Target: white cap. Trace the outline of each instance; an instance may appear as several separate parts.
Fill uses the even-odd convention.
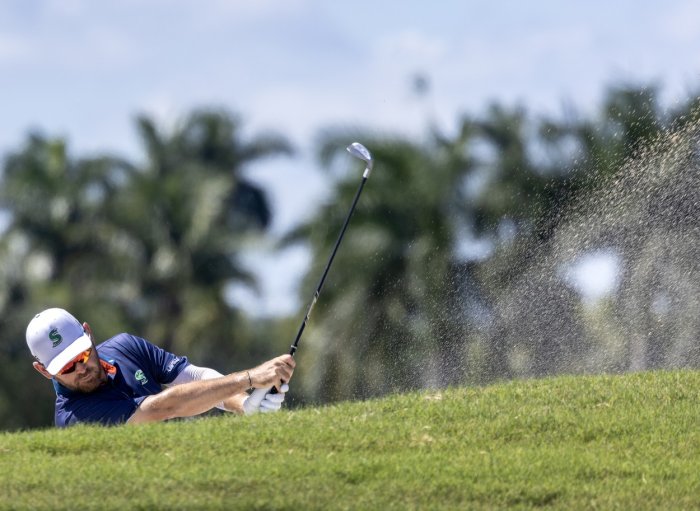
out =
[[[26,331],[26,338],[27,344],[34,358],[42,364],[51,375],[55,375],[70,361],[78,355],[92,346],[91,339],[77,319],[65,310],[58,308],[50,308],[36,315],[30,322]]]

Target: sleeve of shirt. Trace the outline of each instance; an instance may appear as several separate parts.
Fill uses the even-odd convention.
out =
[[[139,337],[132,336],[133,348],[136,352],[136,356],[142,360],[146,360],[149,366],[150,371],[156,378],[159,384],[168,384],[172,382],[188,364],[187,357],[175,355]]]
[[[224,375],[213,369],[204,367],[199,367],[189,363],[172,382],[175,385],[186,383],[193,381],[205,380],[223,377]]]
[[[173,385],[177,385],[194,381],[206,380],[216,378],[223,377],[224,375],[213,369],[204,367],[199,367],[192,364],[188,364],[172,382]],[[224,411],[228,411],[222,401],[216,405],[216,408]]]

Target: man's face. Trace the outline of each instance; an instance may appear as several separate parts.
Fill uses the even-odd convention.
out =
[[[75,368],[72,372],[54,377],[61,385],[71,390],[86,393],[93,391],[107,381],[107,376],[100,364],[96,349],[93,346],[89,358],[86,363],[78,362],[75,364]]]

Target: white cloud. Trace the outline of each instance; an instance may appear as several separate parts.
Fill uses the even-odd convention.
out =
[[[571,99],[577,107],[595,105],[603,86],[619,77],[660,77],[666,83],[696,84],[700,67],[700,6],[691,0],[672,0],[657,7],[640,7],[635,19],[627,18],[633,3],[608,5],[600,1],[566,6],[553,1],[527,4],[512,2],[506,13],[494,3],[453,1],[436,4],[357,1],[351,5],[313,0],[212,0],[204,3],[187,0],[111,0],[46,0],[39,2],[0,2],[0,63],[5,101],[0,127],[0,141],[15,141],[29,125],[68,135],[74,152],[116,150],[131,158],[138,149],[132,121],[133,114],[142,110],[169,124],[197,105],[222,105],[242,114],[246,131],[273,129],[291,138],[302,150],[298,159],[264,162],[254,171],[275,196],[284,227],[295,222],[296,216],[308,210],[323,190],[310,154],[319,128],[332,125],[360,126],[397,133],[421,134],[429,116],[451,127],[460,113],[478,111],[489,99],[505,102],[521,101],[535,112],[558,110],[563,99]],[[412,94],[409,81],[414,73],[424,73],[430,80],[429,94],[421,102]]]
[[[663,36],[680,43],[693,43],[697,44],[700,40],[700,3],[692,0],[668,6],[662,13],[660,26],[661,26]]]
[[[442,39],[437,37],[433,37],[415,30],[405,30],[397,33],[393,33],[380,38],[377,45],[377,49],[378,57],[382,60],[389,60],[410,61],[419,63],[432,61],[444,58],[447,52],[447,43]]]
[[[253,2],[246,0],[216,0],[207,4],[207,10],[218,16],[227,15],[232,15],[239,19],[243,17],[249,19],[255,19],[266,18],[270,16],[282,16],[302,10],[310,7],[312,2],[308,0],[286,0],[281,2],[278,0],[257,0]]]
[[[254,1],[244,0],[210,0],[204,4],[187,0],[181,0],[175,3],[181,14],[178,18],[186,18],[189,26],[207,29],[222,27],[226,27],[231,30],[241,30],[245,31],[258,24],[263,28],[265,24],[274,23],[274,20],[313,17],[312,7],[313,1],[309,0],[258,0]],[[172,6],[172,0],[160,0],[163,6]]]
[[[135,107],[135,111],[139,114],[143,113],[154,119],[160,124],[164,125],[167,129],[171,129],[178,120],[182,114],[180,104],[171,94],[166,91],[151,91],[143,98],[138,103]]]
[[[134,40],[125,31],[109,26],[95,26],[88,29],[84,34],[84,41],[79,47],[72,49],[78,52],[77,58],[90,58],[90,65],[98,65],[102,67],[124,67],[133,65],[139,58],[141,51]]]
[[[46,0],[43,4],[43,9],[44,15],[48,18],[55,19],[55,17],[77,19],[86,13],[89,0]]]
[[[32,50],[29,40],[25,37],[12,34],[0,34],[0,64],[11,64],[31,58]]]

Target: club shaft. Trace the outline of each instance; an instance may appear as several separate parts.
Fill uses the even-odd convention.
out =
[[[291,347],[289,354],[293,356],[297,350],[299,341],[302,336],[312,311],[318,299],[333,261],[335,257],[354,211],[367,179],[367,175],[364,175],[358,188],[348,214],[346,218],[329,259],[326,265],[325,269],[314,294],[305,316],[301,324],[295,339]]]

